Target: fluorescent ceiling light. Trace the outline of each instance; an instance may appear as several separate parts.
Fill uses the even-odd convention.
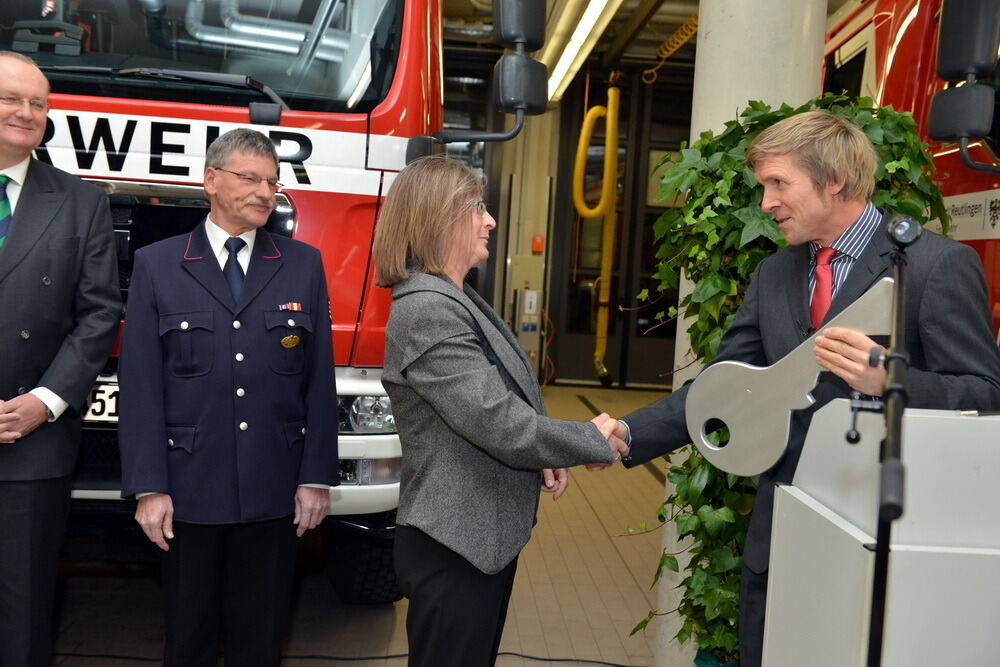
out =
[[[585,9],[570,38],[562,49],[559,57],[551,71],[548,81],[548,93],[549,101],[558,101],[584,61],[588,56],[623,0],[589,0]]]

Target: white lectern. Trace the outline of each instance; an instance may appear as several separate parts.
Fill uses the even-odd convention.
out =
[[[980,417],[950,411],[906,410],[903,431],[903,461],[906,468],[905,515],[893,524],[882,660],[883,667],[1000,665],[1000,416]],[[884,434],[883,415],[859,414],[860,444],[850,445],[843,438],[850,425],[849,401],[837,400],[815,413],[793,484],[776,488],[775,494],[764,648],[764,667],[864,667],[866,659],[877,519],[879,444]]]

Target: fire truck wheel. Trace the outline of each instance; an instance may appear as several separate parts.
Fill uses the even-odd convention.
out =
[[[327,563],[327,574],[336,594],[342,602],[350,604],[382,604],[395,602],[402,597],[396,585],[393,557],[393,543],[391,539],[373,538],[342,530],[331,530],[325,525],[324,538]]]

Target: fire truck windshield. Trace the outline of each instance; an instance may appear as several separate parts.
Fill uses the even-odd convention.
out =
[[[75,94],[245,106],[252,101],[267,101],[260,86],[237,86],[196,73],[220,73],[250,78],[270,89],[293,110],[364,113],[371,110],[387,93],[394,73],[398,51],[403,0],[14,0],[0,4],[0,49],[24,53],[46,68],[54,92]],[[127,75],[141,69],[180,69],[192,75],[177,79]]]

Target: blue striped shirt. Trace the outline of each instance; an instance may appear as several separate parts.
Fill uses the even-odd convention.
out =
[[[837,252],[831,262],[831,267],[833,275],[833,285],[832,294],[835,298],[852,266],[864,250],[875,231],[882,217],[881,212],[869,201],[858,219],[847,228],[831,245]],[[816,251],[822,246],[814,242],[810,242],[809,292],[812,296],[815,286]]]

